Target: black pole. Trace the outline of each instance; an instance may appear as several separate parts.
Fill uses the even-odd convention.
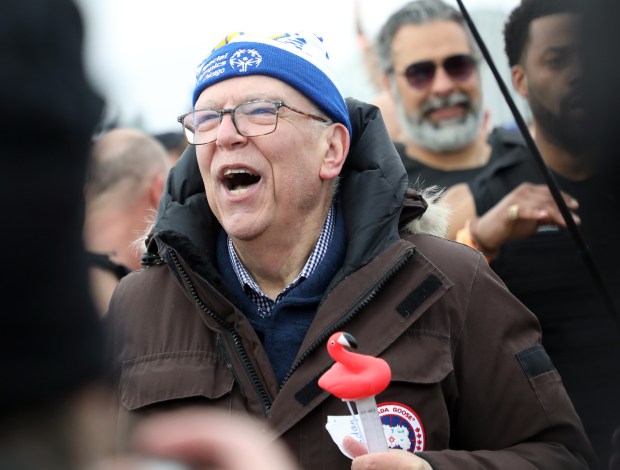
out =
[[[529,149],[545,180],[565,222],[568,230],[574,240],[588,270],[609,312],[620,330],[620,316],[605,280],[600,271],[567,206],[562,196],[557,183],[553,175],[546,165],[538,149],[521,114],[514,102],[483,40],[464,5],[461,0],[457,0],[461,12],[479,48],[494,76],[507,104],[515,119],[516,123],[522,134]]]

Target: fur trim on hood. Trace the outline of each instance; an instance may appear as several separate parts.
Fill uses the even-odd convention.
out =
[[[412,234],[428,234],[440,237],[445,238],[448,231],[449,222],[453,211],[449,205],[441,201],[441,197],[446,189],[436,186],[431,186],[427,188],[416,189],[417,194],[428,203],[428,207],[421,217],[412,220],[405,225],[404,229]]]

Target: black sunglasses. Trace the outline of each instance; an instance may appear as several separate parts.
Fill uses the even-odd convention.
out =
[[[434,78],[438,65],[432,61],[421,61],[410,65],[400,74],[404,75],[408,82],[413,88],[422,89],[430,85]],[[440,65],[450,77],[456,80],[464,81],[470,78],[476,66],[476,60],[470,55],[461,54],[447,57]]]

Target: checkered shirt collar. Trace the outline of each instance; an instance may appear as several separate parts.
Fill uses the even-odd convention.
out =
[[[258,306],[259,315],[264,316],[269,316],[275,304],[279,301],[281,297],[298,284],[304,279],[308,278],[314,271],[325,255],[332,239],[335,225],[334,212],[334,207],[332,206],[328,213],[326,221],[323,227],[318,240],[303,269],[290,285],[285,288],[277,297],[275,302],[265,295],[251,275],[242,263],[237,254],[230,237],[227,238],[228,251],[231,263],[237,277],[241,285],[244,290]]]

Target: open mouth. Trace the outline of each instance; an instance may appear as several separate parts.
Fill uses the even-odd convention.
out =
[[[456,105],[448,106],[439,108],[435,108],[428,113],[429,116],[439,116],[441,117],[446,116],[451,117],[463,114],[467,108],[463,105],[458,104]]]
[[[259,182],[261,178],[245,169],[227,169],[224,174],[224,182],[228,190],[232,193],[238,195],[242,194],[249,189],[249,187]]]
[[[447,107],[437,108],[428,113],[426,117],[429,122],[436,127],[450,126],[461,123],[468,117],[467,108],[463,105],[454,105]]]

